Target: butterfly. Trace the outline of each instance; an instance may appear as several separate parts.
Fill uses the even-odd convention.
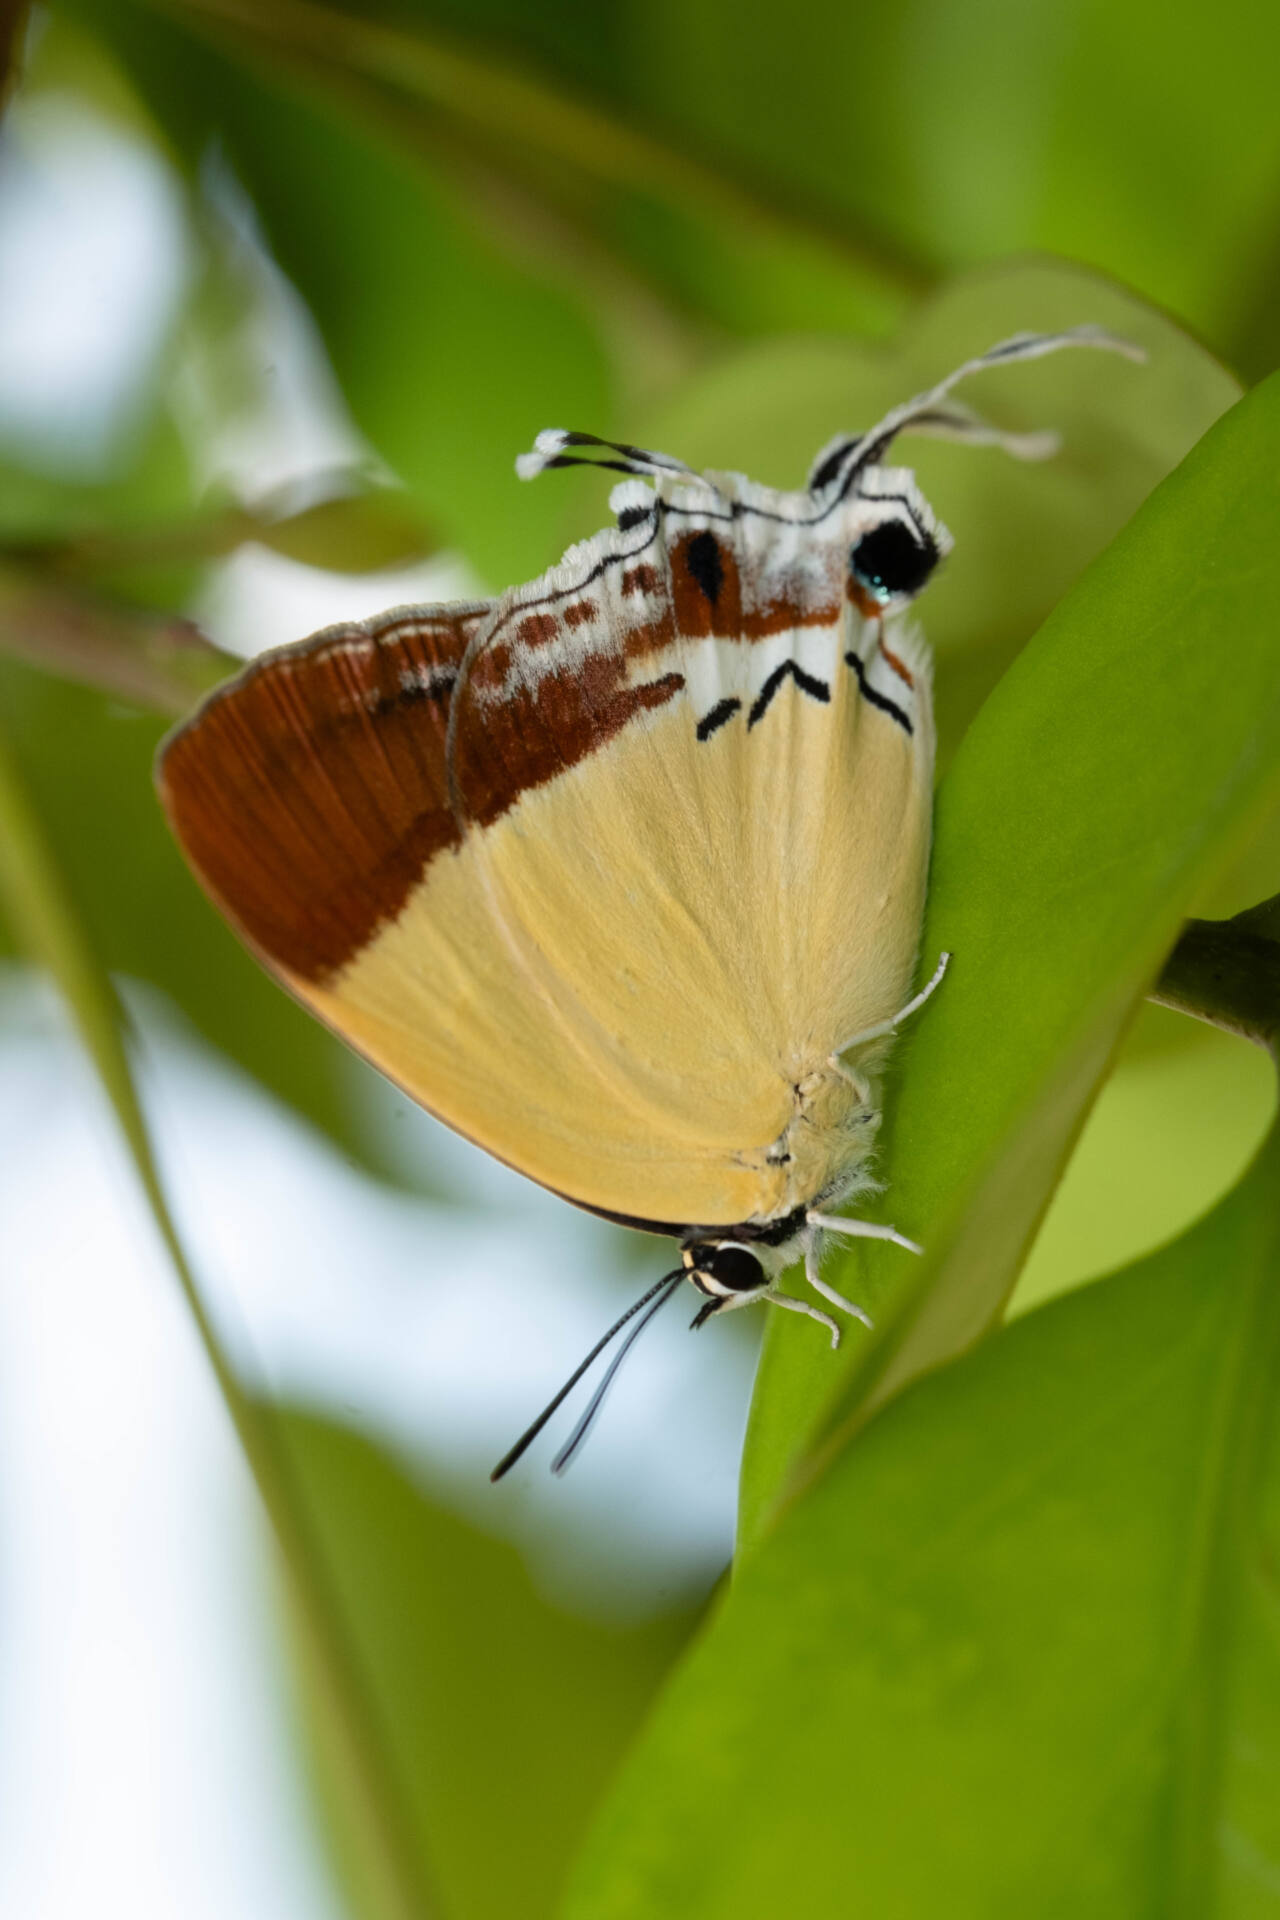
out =
[[[547,431],[516,464],[522,478],[585,461],[623,474],[609,501],[617,524],[572,548],[543,577],[488,601],[399,608],[258,657],[166,740],[157,787],[180,845],[209,894],[268,969],[314,1014],[433,1114],[530,1178],[603,1217],[679,1240],[680,1260],[617,1321],[493,1473],[505,1474],[616,1335],[630,1328],[554,1468],[569,1464],[637,1334],[688,1279],[703,1299],[693,1325],[760,1299],[813,1318],[839,1343],[839,1322],[778,1282],[797,1259],[819,1300],[871,1324],[820,1272],[827,1236],[876,1238],[921,1251],[892,1227],[835,1211],[871,1191],[882,1069],[895,1031],[939,986],[949,955],[913,995],[930,848],[934,745],[930,653],[909,609],[953,543],[907,470],[884,463],[895,436],[911,429],[995,445],[1024,458],[1052,452],[1052,436],[1003,434],[948,396],[971,373],[1079,345],[1137,352],[1097,327],[1006,339],[860,434],[838,436],[819,454],[803,490],[780,493],[736,474],[698,474],[671,457],[578,432]]]

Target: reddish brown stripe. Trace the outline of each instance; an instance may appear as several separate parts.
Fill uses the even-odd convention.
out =
[[[661,577],[656,568],[645,563],[623,571],[620,584],[620,592],[624,597],[640,593],[650,594],[657,591],[661,583]]]
[[[624,653],[628,659],[637,659],[668,648],[675,640],[675,625],[671,612],[669,608],[654,620],[628,629],[623,636]]]
[[[892,670],[900,677],[909,688],[914,689],[914,677],[904,663],[884,644],[882,639],[880,650],[883,657]]]
[[[867,619],[879,619],[883,613],[883,607],[871,592],[864,587],[850,571],[846,579],[846,591],[849,598]]]
[[[544,675],[533,688],[519,682],[510,698],[493,705],[469,703],[459,724],[456,748],[458,784],[468,816],[486,827],[511,808],[524,792],[549,782],[605,745],[637,714],[665,705],[684,687],[684,676],[673,672],[634,687],[624,684],[627,661],[625,654],[591,654],[573,675]]]
[[[839,601],[816,604],[798,597],[791,598],[784,592],[759,606],[748,605],[743,609],[741,637],[752,642],[782,631],[810,627],[834,626],[842,616]]]
[[[477,653],[469,669],[472,682],[475,686],[497,690],[502,687],[511,668],[513,655],[511,647],[500,640],[485,644]]]
[[[534,648],[554,642],[560,630],[559,620],[551,613],[537,613],[524,618],[517,623],[515,630],[516,641],[525,646]]]
[[[594,621],[598,616],[598,608],[596,603],[590,599],[567,604],[563,610],[563,617],[567,626],[574,628]]]
[[[432,856],[458,839],[448,801],[444,754],[449,698],[449,667],[455,669],[479,616],[471,611],[418,626],[394,625],[376,639],[358,631],[282,653],[248,669],[169,741],[157,773],[160,791],[176,834],[203,883],[247,938],[274,961],[306,979],[323,979],[363,946],[378,925],[395,915]]]

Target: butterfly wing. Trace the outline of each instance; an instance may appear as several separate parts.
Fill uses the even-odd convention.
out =
[[[890,643],[847,593],[848,515],[879,509],[845,504],[838,524],[814,525],[811,496],[666,481],[541,580],[489,604],[399,611],[367,626],[340,628],[256,662],[171,739],[161,760],[160,789],[179,839],[206,886],[249,943],[299,998],[429,1110],[532,1178],[598,1210],[674,1227],[773,1218],[813,1196],[839,1172],[852,1090],[825,1065],[832,1047],[900,1006],[914,965],[928,853],[932,744],[926,654],[907,634]]]

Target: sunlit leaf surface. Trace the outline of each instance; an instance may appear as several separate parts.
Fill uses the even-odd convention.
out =
[[[678,1678],[612,1797],[564,1910],[574,1920],[750,1920],[792,1911],[915,1920],[1022,1920],[1022,1916],[1263,1916],[1280,1911],[1280,1644],[1276,1632],[1275,1562],[1280,1546],[1280,1210],[1280,1150],[1274,1137],[1243,1186],[1188,1238],[1120,1275],[1036,1312],[890,1407],[746,1565],[718,1622]]]

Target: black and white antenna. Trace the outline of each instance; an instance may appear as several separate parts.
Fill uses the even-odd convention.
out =
[[[1058,437],[1051,433],[1016,434],[1004,432],[947,398],[955,386],[975,373],[1005,364],[1037,359],[1067,348],[1092,348],[1116,353],[1136,362],[1146,361],[1145,351],[1134,343],[1092,324],[1049,334],[1018,333],[959,366],[935,386],[891,410],[875,427],[860,435],[838,437],[820,452],[808,477],[811,491],[823,491],[838,482],[844,488],[854,474],[880,461],[897,434],[907,431],[995,446],[1017,458],[1033,460],[1048,458],[1057,450]]]
[[[515,464],[518,477],[528,481],[551,468],[591,465],[626,474],[650,477],[671,473],[698,478],[687,465],[670,456],[624,443],[616,443],[585,432],[547,428],[537,435],[533,450],[518,456]],[[583,448],[601,449],[601,453],[582,455],[568,451]]]
[[[497,1482],[514,1466],[598,1357],[627,1323],[652,1301],[652,1306],[629,1335],[616,1355],[569,1440],[553,1460],[552,1468],[558,1474],[564,1471],[582,1444],[627,1353],[656,1312],[670,1299],[686,1276],[686,1268],[682,1266],[665,1275],[646,1290],[614,1323],[592,1349],[549,1403],[492,1471],[490,1481]]]

